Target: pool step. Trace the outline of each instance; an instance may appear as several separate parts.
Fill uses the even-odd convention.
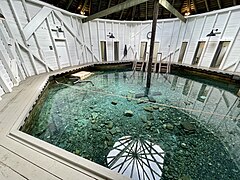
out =
[[[81,79],[79,80],[83,80],[89,77],[94,74],[94,73],[86,71],[82,71],[75,73],[70,76],[76,77]]]
[[[167,64],[165,63],[161,63],[161,67],[158,61],[157,63],[152,63],[152,72],[159,73],[157,72],[166,73],[167,71]],[[138,71],[144,71],[146,72],[147,71],[148,63],[146,62],[142,62],[138,61],[136,62],[135,62],[133,66],[133,70]]]

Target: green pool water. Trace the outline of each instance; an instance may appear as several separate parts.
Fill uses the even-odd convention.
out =
[[[157,102],[150,102],[147,97],[135,98],[136,94],[141,94],[145,92],[146,74],[139,72],[98,72],[88,79],[93,83],[82,83],[74,84],[66,78],[57,78],[50,83],[34,107],[21,130],[35,137],[104,166],[113,169],[109,164],[109,153],[117,149],[120,153],[116,159],[120,159],[119,155],[124,156],[118,167],[122,167],[120,172],[124,171],[125,163],[135,162],[135,167],[129,165],[133,170],[144,171],[144,166],[149,166],[150,170],[146,170],[145,175],[150,174],[155,178],[147,177],[151,179],[170,179],[183,180],[196,179],[209,180],[214,179],[218,180],[239,179],[240,175],[239,167],[240,163],[240,106],[239,99],[236,95],[239,89],[238,85],[223,84],[219,87],[215,81],[212,85],[168,74],[152,74],[152,83],[149,94]],[[162,166],[150,164],[159,162],[153,157],[157,154],[165,160]],[[133,179],[142,179],[142,175],[130,174]],[[117,146],[121,138],[131,138],[123,143]],[[160,155],[157,146],[165,152]],[[120,152],[129,148],[132,152]],[[231,92],[226,90],[231,85]],[[152,156],[148,163],[148,156]],[[111,163],[120,163],[116,160]]]

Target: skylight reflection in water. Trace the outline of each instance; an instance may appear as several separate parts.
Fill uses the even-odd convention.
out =
[[[239,99],[236,95],[240,87],[231,87],[231,92],[224,90],[225,84],[219,84],[223,89],[219,89],[213,86],[187,79],[178,76],[170,75],[153,74],[150,92],[161,92],[161,95],[153,96],[157,103],[150,103],[147,98],[135,99],[135,95],[139,93],[143,93],[146,79],[145,74],[138,72],[113,72],[109,73],[101,73],[88,79],[93,82],[94,86],[89,83],[81,83],[73,85],[71,82],[61,79],[57,80],[58,83],[53,83],[50,88],[46,90],[31,113],[22,129],[25,132],[57,146],[107,167],[109,166],[107,159],[109,153],[113,151],[116,144],[122,137],[131,137],[137,142],[148,142],[160,147],[165,153],[161,179],[177,178],[208,179],[206,178],[225,179],[231,176],[233,179],[237,179],[240,173],[237,165],[240,164],[240,154],[239,150],[240,144],[240,125],[239,121],[240,117],[240,108]]]

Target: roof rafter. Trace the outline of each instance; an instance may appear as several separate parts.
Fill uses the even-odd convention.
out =
[[[146,21],[148,17],[148,2],[146,2],[145,15]]]
[[[83,19],[83,23],[86,22],[93,20],[97,18],[98,18],[109,15],[110,14],[123,10],[142,3],[149,1],[150,0],[128,0],[124,2],[112,7],[108,9],[106,9],[90,16],[87,16],[89,17]]]
[[[169,11],[178,18],[185,23],[186,21],[186,20],[183,15],[178,12],[167,0],[159,0],[159,2],[163,7]]]
[[[101,0],[99,0],[98,9],[98,11],[100,11],[101,5]]]
[[[172,4],[171,2],[172,6],[174,6],[175,0],[172,0]],[[169,16],[171,19],[172,14],[170,11],[169,14],[170,12]]]
[[[109,0],[108,7],[106,8],[110,8],[110,7],[112,0]],[[107,18],[107,15],[104,17]]]
[[[133,20],[135,15],[136,9],[137,6],[134,6],[132,10],[132,15],[131,20]]]
[[[68,5],[67,3],[67,8],[66,9],[68,10],[72,4],[74,0],[69,0]]]
[[[207,0],[204,0],[207,11],[209,11],[209,8]]]
[[[238,4],[236,2],[236,0],[233,0],[233,5],[234,5]]]
[[[220,10],[221,8],[221,4],[220,0],[217,0],[217,3]]]
[[[197,13],[197,9],[195,0],[192,0],[193,5],[195,13]]]
[[[84,3],[84,4],[81,9],[80,12],[84,12],[85,9],[87,5],[89,0],[85,0]]]

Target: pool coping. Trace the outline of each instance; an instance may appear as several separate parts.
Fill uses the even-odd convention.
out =
[[[42,180],[44,176],[48,179],[68,179],[73,176],[75,177],[70,179],[79,179],[81,177],[84,179],[129,179],[102,166],[66,151],[62,149],[24,133],[18,130],[20,126],[24,123],[24,120],[33,107],[42,91],[46,85],[50,77],[82,69],[88,67],[93,67],[94,65],[126,63],[133,62],[131,61],[124,61],[122,62],[115,62],[93,63],[66,68],[52,72],[30,77],[20,83],[20,86],[14,88],[13,92],[3,96],[3,100],[0,103],[0,149],[5,149],[6,152],[4,156],[9,153],[9,158],[13,161],[6,160],[2,158],[2,154],[0,152],[0,163],[5,163],[21,176],[23,176],[29,179],[38,179],[38,175]],[[24,92],[24,87],[28,82],[31,87],[36,89],[30,94],[25,95],[26,99],[22,98],[22,95],[29,92],[26,88]],[[8,96],[12,98],[9,102],[5,102],[5,96]],[[27,172],[24,166],[32,168],[31,173]],[[32,87],[30,81],[35,81],[39,81]],[[16,89],[18,89],[20,93],[14,94]],[[11,115],[12,111],[15,111],[14,115]],[[21,99],[22,103],[17,101]],[[46,173],[43,176],[42,173]]]
[[[49,177],[54,176],[60,179],[66,179],[73,175],[77,175],[79,176],[70,179],[79,179],[81,177],[84,179],[114,179],[118,180],[125,179],[129,179],[128,177],[121,175],[102,166],[62,149],[41,140],[29,135],[19,131],[19,129],[30,112],[47,83],[50,77],[65,73],[72,71],[80,70],[87,67],[94,66],[95,63],[85,64],[86,65],[77,66],[35,76],[29,78],[21,83],[18,89],[21,89],[18,94],[14,97],[7,103],[7,107],[3,107],[0,111],[1,112],[0,117],[1,118],[0,125],[0,130],[3,129],[0,134],[1,146],[11,152],[20,157],[26,161],[26,160],[39,168],[44,170],[49,173]],[[30,179],[36,179],[36,175],[32,177],[26,176],[24,168],[18,168],[14,169],[19,173],[18,174]],[[56,168],[49,171],[48,161],[50,165],[53,161],[56,166],[61,166],[61,169]],[[24,85],[32,79],[31,89],[24,89]],[[38,163],[39,159],[37,156],[39,156],[44,159],[45,159],[45,163]],[[9,115],[9,112],[12,112],[14,107],[18,107],[13,115]],[[16,163],[20,164],[23,160],[17,158]],[[21,100],[20,100],[22,96],[27,96]],[[66,171],[66,175],[64,175],[63,171]],[[0,159],[0,162],[6,162]],[[6,126],[1,126],[6,124]],[[30,93],[30,91],[34,91]],[[39,174],[35,172],[35,174]]]

